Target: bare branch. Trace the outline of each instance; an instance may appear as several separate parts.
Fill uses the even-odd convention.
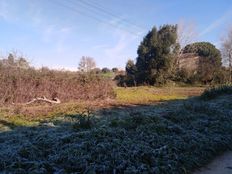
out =
[[[191,22],[186,23],[186,22],[183,21],[183,20],[178,23],[178,32],[177,30],[178,37],[178,41],[181,47],[181,49],[185,47],[187,45],[195,41],[197,37],[196,27],[195,23]]]
[[[222,50],[223,63],[227,66],[229,67],[230,75],[230,81],[232,81],[232,26],[230,26],[226,34],[222,39],[222,47],[221,52]]]
[[[93,58],[89,57],[87,57],[83,56],[80,61],[78,69],[82,72],[89,72],[96,67],[96,64]]]
[[[35,98],[30,101],[24,104],[27,105],[31,104],[37,101],[41,101],[46,102],[53,104],[58,104],[62,102],[57,98],[51,99],[53,100],[47,99],[44,95],[43,97],[39,97]]]

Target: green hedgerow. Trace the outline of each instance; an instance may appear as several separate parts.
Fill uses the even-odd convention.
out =
[[[201,96],[199,97],[203,100],[208,100],[213,99],[221,95],[228,94],[232,94],[232,85],[220,85],[222,86],[213,87],[205,90]]]

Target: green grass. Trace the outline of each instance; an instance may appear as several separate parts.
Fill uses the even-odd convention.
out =
[[[116,100],[119,102],[123,103],[134,104],[145,104],[160,101],[165,101],[181,99],[185,99],[193,95],[191,92],[192,89],[196,89],[198,90],[198,94],[200,95],[202,91],[202,88],[185,88],[187,87],[179,88],[164,88],[148,87],[140,86],[142,87],[122,88],[115,88],[115,89],[117,96]]]
[[[114,72],[109,72],[107,73],[101,73],[101,76],[104,78],[110,78],[110,79],[114,78],[115,74]]]

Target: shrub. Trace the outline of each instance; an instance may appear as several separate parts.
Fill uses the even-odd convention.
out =
[[[64,71],[59,71],[51,70],[47,68],[43,68],[39,70],[36,70],[32,68],[27,69],[17,68],[13,68],[2,66],[0,68],[0,94],[1,98],[0,100],[0,104],[19,103],[24,103],[29,101],[36,97],[40,97],[44,96],[49,99],[58,98],[63,102],[79,100],[93,100],[100,99],[113,98],[115,95],[111,84],[109,80],[104,79],[99,75],[91,73],[83,73]]]
[[[120,75],[116,75],[114,79],[115,83],[116,81],[117,86],[122,86],[120,87],[126,86],[126,75],[118,74]]]
[[[99,68],[95,68],[91,70],[91,73],[100,74],[101,73],[101,69]]]
[[[92,111],[88,110],[87,111],[73,117],[74,118],[76,122],[73,126],[73,128],[78,130],[78,129],[82,128],[83,129],[89,129],[93,127],[94,123],[94,116]]]
[[[118,68],[114,67],[113,69],[112,67],[112,72],[117,73],[119,71]]]
[[[110,69],[105,67],[106,68],[102,68],[101,72],[102,70],[102,73],[108,73],[112,71]]]
[[[213,99],[221,95],[228,94],[232,94],[232,86],[230,85],[221,85],[223,86],[214,87],[207,89],[206,89],[200,97],[200,98],[204,100],[208,100]]]

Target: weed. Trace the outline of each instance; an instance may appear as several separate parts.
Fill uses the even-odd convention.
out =
[[[94,123],[94,116],[93,112],[89,109],[87,109],[87,110],[77,115],[71,117],[73,118],[75,123],[73,124],[73,128],[76,129],[89,129],[93,127]]]

